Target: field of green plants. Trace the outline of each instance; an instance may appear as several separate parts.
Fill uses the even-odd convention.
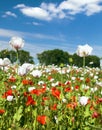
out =
[[[14,65],[10,65],[6,67],[1,68],[0,73],[0,130],[20,130],[21,128],[24,130],[93,130],[97,130],[97,129],[101,130],[102,124],[102,71],[98,68],[87,68],[89,67],[82,68],[78,68],[74,66],[68,66],[64,67],[64,66],[59,67],[54,65],[48,66],[33,65],[28,63],[26,63],[21,66]]]
[[[83,67],[78,68],[77,66],[73,66],[65,65],[61,64],[60,66],[51,65],[47,66],[43,65],[36,65],[28,63],[21,64],[23,65],[18,64],[18,50],[24,46],[24,42],[21,38],[17,37],[13,37],[10,42],[11,46],[16,50],[17,56],[17,62],[12,64],[8,58],[3,58],[5,59],[0,58],[0,130],[101,130],[102,128],[102,69],[98,68],[90,68],[85,65],[85,57],[91,54],[92,48],[87,45],[78,47],[77,54],[81,57],[83,57]]]

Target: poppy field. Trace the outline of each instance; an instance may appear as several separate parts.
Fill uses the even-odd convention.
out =
[[[61,64],[60,66],[52,65],[44,66],[46,65],[36,65],[28,63],[25,63],[21,65],[19,63],[18,51],[24,46],[24,40],[19,37],[13,37],[9,43],[16,52],[17,54],[17,63],[13,63],[7,58],[3,58],[5,59],[0,58],[0,130],[101,130],[102,128],[102,68],[90,68],[85,65],[85,57],[91,54],[93,48],[88,45],[78,46],[77,53],[80,57],[83,57],[83,67],[78,68],[77,66],[73,66],[65,65]]]
[[[3,130],[93,130],[102,129],[102,70],[99,68],[93,68],[85,67],[79,68],[75,66],[65,66],[61,65],[60,67],[53,65],[45,66],[29,64],[30,63],[24,63],[22,66],[18,65],[10,65],[0,68],[0,129]]]

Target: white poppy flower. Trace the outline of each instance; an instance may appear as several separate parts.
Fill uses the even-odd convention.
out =
[[[13,97],[14,96],[11,95],[7,96],[7,100],[10,101],[14,100],[13,99]]]
[[[30,92],[36,88],[34,87],[29,87],[28,90]]]
[[[14,85],[10,87],[13,89],[16,89],[17,87],[18,86]]]
[[[35,77],[41,77],[42,73],[40,70],[34,70],[31,72],[31,76],[32,75]]]
[[[17,50],[22,48],[24,45],[24,40],[22,38],[18,37],[12,37],[10,41],[9,42],[9,43],[12,47],[13,48]]]
[[[25,63],[21,66],[26,69],[27,72],[33,70],[34,66],[34,65],[29,63]]]
[[[11,62],[8,58],[3,58],[5,59],[0,58],[0,66],[7,66],[12,63]]]
[[[22,76],[26,74],[27,73],[25,68],[21,66],[19,66],[18,71],[18,75]]]
[[[81,96],[80,98],[79,96],[79,103],[84,106],[88,103],[88,100],[89,98],[85,96]]]
[[[93,49],[92,47],[87,44],[82,46],[80,45],[79,44],[77,51],[76,50],[77,55],[81,57],[85,57],[91,54],[91,53]]]

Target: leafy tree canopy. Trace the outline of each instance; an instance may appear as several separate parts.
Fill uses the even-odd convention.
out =
[[[50,65],[52,64],[59,65],[62,63],[64,64],[75,65],[79,67],[82,67],[83,65],[83,58],[78,56],[76,53],[72,55],[67,52],[63,51],[64,50],[55,49],[53,50],[48,50],[43,52],[39,54],[37,54],[37,57],[39,61],[41,64]],[[92,55],[90,56],[88,56],[84,59],[86,59],[85,65],[91,67],[100,67],[100,58],[96,56]]]
[[[41,54],[37,54],[38,59],[41,64],[49,65],[50,64],[60,65],[61,63],[66,64],[68,63],[68,59],[69,55],[68,53],[63,51],[64,50],[55,49],[54,50],[50,50],[42,52]]]
[[[19,60],[20,64],[27,63],[25,62],[30,63],[34,63],[33,58],[31,55],[30,57],[30,53],[24,50],[19,50],[18,52]],[[5,49],[6,50],[2,50],[0,53],[0,58],[9,58],[12,63],[16,62],[17,58],[16,56],[16,52],[13,50],[9,50]]]

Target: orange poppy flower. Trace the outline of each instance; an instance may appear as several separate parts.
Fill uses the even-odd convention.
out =
[[[26,106],[33,105],[35,105],[37,103],[33,100],[32,96],[28,96],[27,99]]]
[[[37,118],[37,120],[40,124],[45,125],[46,123],[46,119],[48,118],[44,115],[38,115]]]
[[[60,99],[60,95],[61,93],[57,88],[53,87],[52,90],[52,95],[58,99]]]
[[[4,109],[0,109],[0,114],[6,113],[5,112],[5,110]]]
[[[12,89],[9,90],[3,94],[2,98],[7,98],[7,96],[13,95]]]
[[[53,104],[55,105],[51,106],[51,110],[57,110],[57,104]]]
[[[75,109],[77,105],[77,102],[74,102],[67,104],[67,108]]]

